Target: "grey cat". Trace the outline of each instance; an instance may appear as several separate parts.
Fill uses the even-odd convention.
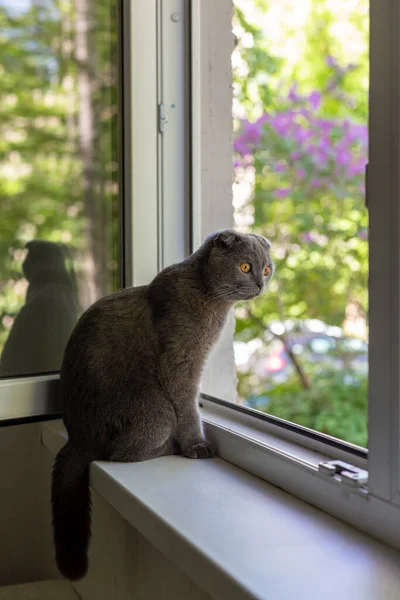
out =
[[[90,537],[90,514],[89,465],[93,460],[141,461],[179,452],[189,458],[208,458],[214,455],[214,449],[204,436],[197,406],[201,373],[208,354],[221,332],[234,301],[252,299],[263,293],[272,276],[274,267],[270,255],[270,243],[263,237],[253,234],[239,234],[232,230],[223,230],[210,235],[196,252],[182,262],[166,268],[147,286],[126,289],[103,298],[90,307],[79,320],[67,345],[61,371],[61,389],[63,418],[70,439],[56,457],[53,473],[52,490],[53,528],[57,563],[60,571],[67,578],[77,580],[84,576],[88,567],[87,551]]]

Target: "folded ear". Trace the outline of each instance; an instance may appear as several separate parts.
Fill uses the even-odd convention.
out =
[[[269,240],[263,236],[259,236],[262,243],[266,246],[267,250],[270,250],[271,248],[271,244]]]
[[[239,235],[234,231],[230,229],[222,230],[216,233],[215,242],[216,246],[222,249],[226,249],[230,248],[239,241]]]

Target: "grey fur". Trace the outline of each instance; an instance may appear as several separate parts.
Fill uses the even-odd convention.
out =
[[[61,373],[61,389],[64,421],[69,434],[69,442],[56,461],[53,479],[53,522],[58,564],[62,573],[71,578],[80,578],[87,569],[86,549],[90,535],[90,510],[84,488],[88,483],[88,468],[91,460],[140,461],[178,452],[189,458],[205,458],[213,456],[214,450],[204,437],[197,406],[200,379],[206,358],[219,336],[233,302],[253,298],[263,293],[272,275],[273,267],[269,252],[270,244],[265,238],[253,234],[245,235],[224,229],[208,237],[198,251],[182,262],[165,269],[147,286],[127,289],[101,299],[88,309],[80,319],[67,346]],[[70,514],[65,498],[73,493],[83,498],[82,513]],[[251,273],[244,274],[239,267],[244,261],[252,265]],[[80,522],[73,541],[69,532],[77,527],[73,520]],[[266,278],[263,273],[266,264],[271,266],[271,274]],[[78,490],[76,480],[79,475],[81,484]],[[77,539],[81,541],[77,557]],[[79,469],[77,456],[81,456]]]

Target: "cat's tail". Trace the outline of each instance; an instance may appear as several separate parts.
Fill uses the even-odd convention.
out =
[[[59,451],[53,467],[51,500],[52,504],[52,512],[53,534],[57,566],[62,575],[71,580],[81,579],[86,573],[88,568],[88,559],[87,554],[91,531],[91,506],[89,482],[89,466],[92,458],[83,450],[69,442]]]

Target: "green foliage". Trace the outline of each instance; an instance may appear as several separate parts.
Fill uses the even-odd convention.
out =
[[[267,236],[272,241],[276,275],[264,297],[237,309],[236,340],[246,342],[256,338],[262,340],[266,353],[274,337],[264,334],[270,321],[290,322],[313,318],[334,326],[345,327],[349,308],[356,305],[359,318],[367,331],[368,217],[364,202],[364,165],[367,158],[368,79],[368,3],[364,0],[349,4],[342,0],[335,4],[314,0],[299,3],[294,0],[279,5],[259,0],[250,3],[236,0],[235,31],[237,42],[234,59],[235,198],[237,227]],[[356,443],[366,443],[366,382],[355,391],[343,383],[344,371],[334,376],[326,373],[325,392],[322,378],[312,378],[311,390],[305,390],[301,379],[295,378],[287,385],[277,385],[267,411]],[[239,395],[245,399],[250,393],[249,381],[261,392],[262,384],[249,366],[248,372],[239,372]],[[291,12],[300,11],[300,3],[303,8],[301,27],[291,18]],[[287,49],[288,40],[298,48],[296,54]],[[280,29],[280,38],[272,28],[271,21]],[[300,369],[308,369],[299,357]]]
[[[311,388],[307,390],[299,388],[297,379],[293,379],[275,386],[266,393],[266,403],[258,408],[275,416],[361,446],[366,448],[368,437],[366,413],[367,415],[367,403],[368,383],[367,378],[348,372],[324,371],[312,379]],[[345,384],[346,377],[351,377],[355,379],[354,383]]]
[[[26,289],[21,271],[25,245],[31,239],[43,239],[68,245],[74,256],[82,304],[87,305],[97,297],[116,287],[118,250],[116,234],[118,190],[118,155],[117,40],[116,3],[106,0],[81,0],[79,16],[74,0],[33,0],[21,9],[15,9],[12,1],[0,5],[0,200],[1,222],[0,251],[0,351],[15,316],[23,303]]]

